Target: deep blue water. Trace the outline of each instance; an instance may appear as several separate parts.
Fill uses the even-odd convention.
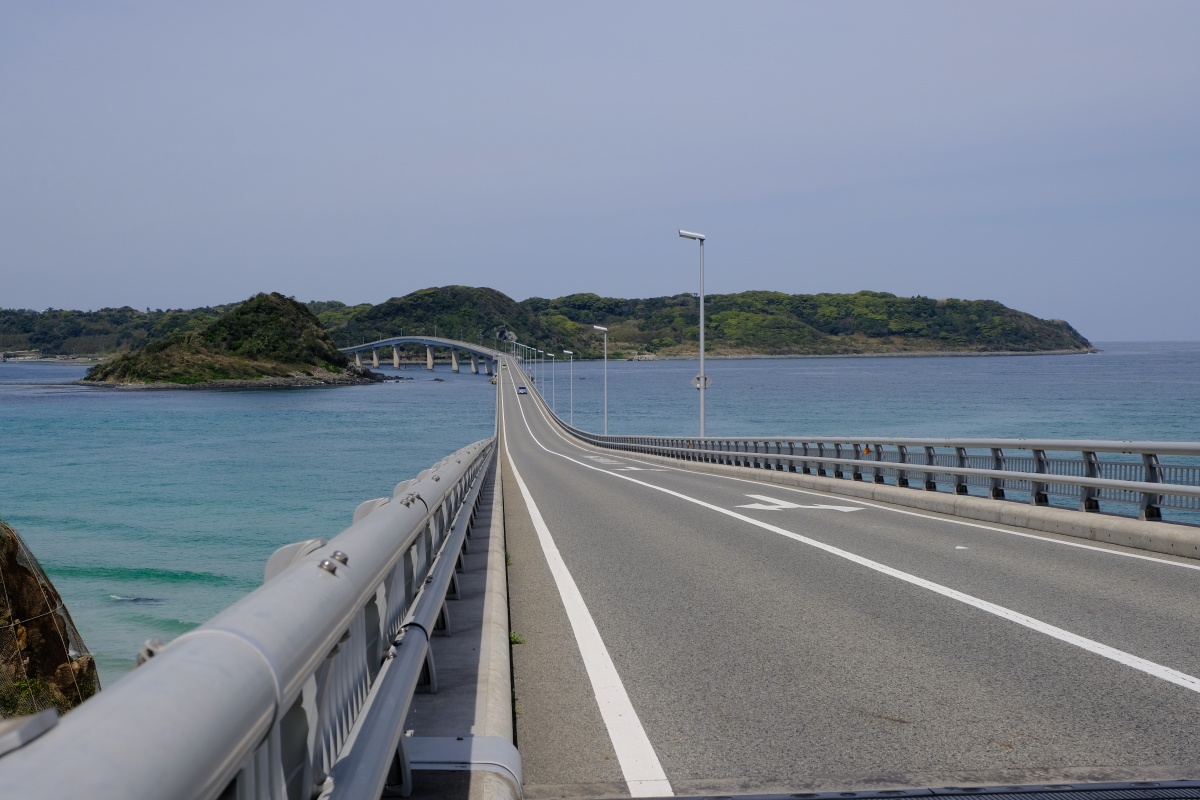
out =
[[[348,525],[357,503],[381,495],[457,448],[492,434],[495,390],[483,376],[409,369],[398,372],[415,380],[371,386],[279,391],[125,392],[63,384],[82,376],[85,368],[58,364],[0,362],[0,516],[20,532],[60,589],[108,684],[129,669],[140,643],[151,636],[170,639],[207,619],[259,584],[266,559],[279,545],[315,536],[331,537]],[[709,435],[843,435],[1200,440],[1200,343],[1114,343],[1097,355],[964,358],[849,358],[709,360],[708,427]],[[610,433],[693,434],[698,428],[698,394],[688,383],[697,370],[696,361],[608,362]],[[603,364],[576,363],[572,382],[567,361],[538,382],[566,418],[574,386],[575,422],[588,430],[602,429]]]

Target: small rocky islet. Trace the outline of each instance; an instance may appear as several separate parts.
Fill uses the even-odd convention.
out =
[[[126,388],[280,388],[361,384],[382,381],[384,376],[354,365],[338,350],[308,307],[279,293],[259,293],[198,330],[177,333],[132,352],[121,354],[90,369],[81,383]]]

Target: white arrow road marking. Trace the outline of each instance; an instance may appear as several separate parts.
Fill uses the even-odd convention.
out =
[[[654,471],[659,472],[666,471],[665,469],[661,469],[640,467],[624,467],[620,468],[611,470],[612,471]]]
[[[797,504],[787,501],[760,495],[751,494],[746,496],[765,502],[735,506],[741,508],[764,510],[807,509],[832,510],[847,512],[863,510],[859,507],[851,507],[835,505],[818,504],[808,505]]]

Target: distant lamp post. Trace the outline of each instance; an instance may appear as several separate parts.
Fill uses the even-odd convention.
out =
[[[604,436],[608,435],[607,391],[607,336],[608,328],[603,326],[593,325],[593,328],[603,332],[604,344],[603,343],[604,353],[603,405],[604,421]]]
[[[708,386],[709,382],[705,374],[705,306],[704,283],[704,243],[706,238],[703,234],[682,230],[677,231],[681,238],[693,239],[699,241],[700,261],[699,327],[699,374],[695,380],[695,384],[700,393],[699,418],[699,438],[705,438],[705,392]]]
[[[569,355],[569,381],[570,413],[570,425],[573,427],[574,422],[573,417],[573,351],[568,350],[564,350],[563,353]]]
[[[538,378],[535,378],[535,381],[539,380],[544,383],[544,365],[545,351],[538,349]]]
[[[546,353],[552,359],[551,368],[551,379],[552,399],[551,404],[553,413],[557,416],[556,405],[556,355],[553,353]]]

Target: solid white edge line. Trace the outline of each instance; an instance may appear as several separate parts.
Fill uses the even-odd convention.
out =
[[[1012,530],[946,516],[934,516],[930,514],[898,508],[872,501],[825,491],[794,487],[776,483],[766,483],[752,479],[718,473],[701,472],[671,465],[648,461],[633,456],[621,455],[625,460],[640,464],[652,465],[662,470],[695,474],[704,474],[720,479],[771,487],[787,491],[856,504],[888,512],[1036,540],[1041,542],[1088,550],[1126,558],[1153,562],[1159,564],[1200,571],[1200,565],[1100,546],[1055,538],[1048,532],[1032,533]],[[538,407],[541,414],[556,435],[570,446],[585,452],[593,452],[565,436],[552,421],[546,419],[545,411]],[[610,452],[602,448],[600,452]],[[1122,545],[1112,545],[1118,549]],[[618,454],[624,451],[611,451]]]
[[[574,580],[571,575],[535,502],[514,462],[505,436],[505,453],[515,481],[524,499],[575,636],[595,697],[631,796],[638,797],[673,796],[674,792],[631,702],[606,646]],[[501,419],[503,414],[503,394],[501,394]]]
[[[664,493],[826,552],[878,572],[922,588],[1101,656],[1191,691],[1200,693],[1200,678],[1148,660],[1082,636],[1005,607],[950,588],[827,544],[666,488],[661,487],[590,465],[549,449],[534,435],[522,407],[518,406],[529,435],[541,449],[584,467]]]

